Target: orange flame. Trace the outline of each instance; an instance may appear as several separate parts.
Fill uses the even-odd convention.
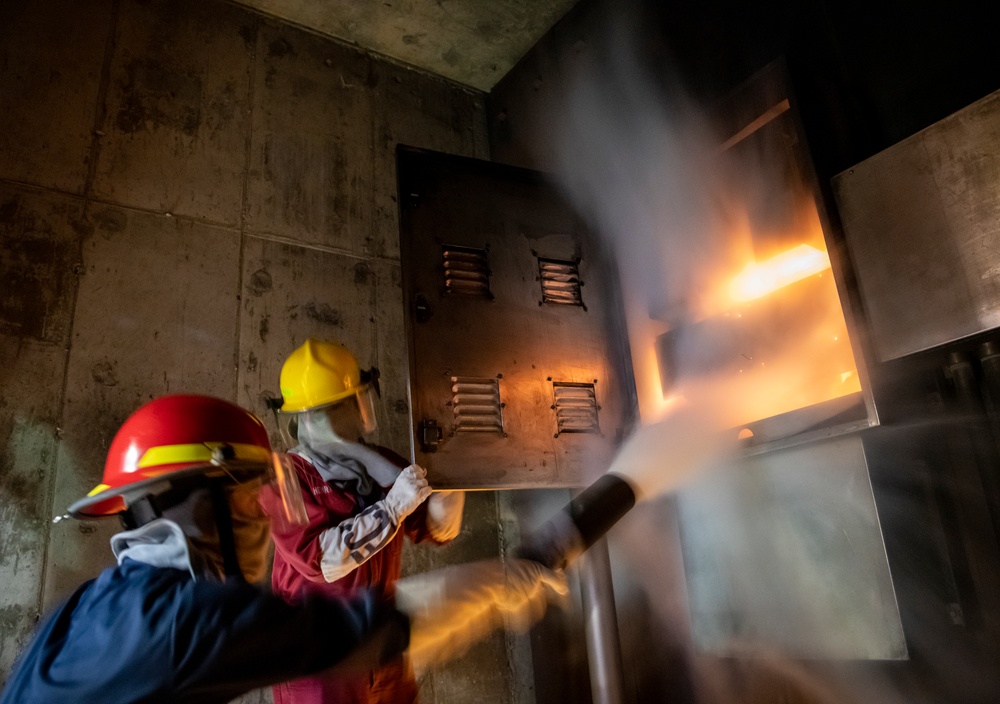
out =
[[[712,407],[725,427],[735,427],[858,392],[861,387],[836,286],[831,276],[814,282],[806,302],[800,289],[793,308],[803,318],[783,332],[777,329],[763,330],[756,327],[746,330],[748,349],[745,362],[729,371],[721,369],[684,380],[683,392],[699,403]],[[735,277],[719,276],[719,285],[712,293],[712,315],[739,318],[749,311],[757,311],[757,318],[769,307],[757,308],[757,301],[769,295],[784,296],[792,285],[831,269],[830,257],[822,246],[802,243],[764,261],[750,263]],[[661,397],[660,413],[668,412],[670,399]]]
[[[801,244],[766,261],[750,263],[742,272],[733,279],[730,285],[730,294],[734,301],[744,302],[760,298],[774,291],[830,268],[831,264],[827,253],[806,244]]]

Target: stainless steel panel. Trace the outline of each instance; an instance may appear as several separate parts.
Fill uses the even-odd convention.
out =
[[[583,485],[606,468],[623,423],[627,394],[623,380],[627,373],[614,325],[617,292],[601,252],[556,193],[533,172],[424,152],[400,152],[402,268],[411,350],[410,381],[416,460],[427,468],[435,487],[500,488]],[[448,283],[444,252],[460,251],[455,247],[485,251],[489,296],[461,295]],[[545,303],[538,258],[577,262],[586,306]],[[555,396],[559,384],[590,384],[594,386],[589,432],[560,432],[578,427],[566,420],[565,400]],[[472,378],[479,387],[494,382],[499,393],[500,410],[455,392],[456,385]],[[478,432],[468,432],[471,423],[486,419]]]
[[[680,528],[693,636],[698,648],[719,655],[735,655],[754,645],[799,657],[862,659],[901,659],[908,656],[868,472],[863,444],[859,436],[842,436],[835,439],[754,456],[706,475],[679,495]]]
[[[995,93],[838,175],[833,182],[847,241],[870,322],[873,341],[880,360],[889,360],[953,341],[1000,326],[1000,92]]]

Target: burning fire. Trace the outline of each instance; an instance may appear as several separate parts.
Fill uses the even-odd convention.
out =
[[[827,251],[813,239],[805,238],[811,244],[801,243],[769,259],[748,264],[735,276],[721,272],[706,298],[708,315],[695,322],[714,319],[748,319],[747,325],[728,328],[731,339],[703,338],[704,344],[717,345],[705,353],[718,353],[719,346],[733,345],[733,349],[720,359],[733,360],[712,372],[699,371],[695,377],[680,378],[681,387],[674,389],[704,406],[713,407],[722,426],[734,427],[859,392],[861,387],[835,282],[831,276],[815,279],[806,290],[792,285],[828,271],[832,265]],[[640,411],[646,421],[664,417],[676,404],[676,397],[652,392],[655,385],[659,389],[660,370],[652,351],[644,369],[636,368],[637,384],[648,382],[647,404],[640,403]],[[772,300],[763,305],[760,300],[770,296],[787,301],[776,308],[786,315],[795,310],[797,323],[784,318],[780,329],[767,317],[775,307]],[[652,350],[657,332],[651,329],[647,332]],[[698,354],[697,348],[689,348],[685,354]]]
[[[730,294],[736,302],[745,302],[760,298],[774,291],[830,268],[830,261],[827,253],[805,244],[801,244],[766,261],[750,263],[741,273],[734,278],[730,286]]]

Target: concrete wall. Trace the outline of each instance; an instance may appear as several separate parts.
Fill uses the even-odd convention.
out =
[[[100,481],[105,452],[117,427],[139,404],[170,391],[221,395],[263,415],[262,395],[276,394],[280,363],[307,335],[340,339],[383,372],[380,442],[408,455],[408,427],[398,245],[394,148],[399,143],[481,158],[488,157],[483,96],[222,2],[191,0],[1,0],[0,13],[0,441],[0,675],[5,675],[40,612],[111,562],[107,541],[117,522],[49,521]],[[424,685],[426,699],[461,686],[468,701],[507,701],[502,636]],[[408,552],[407,570],[498,554],[496,495],[471,495],[464,534],[447,550]],[[470,676],[487,668],[497,676]]]

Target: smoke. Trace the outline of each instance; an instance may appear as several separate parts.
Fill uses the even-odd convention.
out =
[[[627,478],[645,503],[624,520],[613,542],[617,589],[622,588],[623,645],[640,699],[648,681],[664,681],[656,644],[668,639],[681,652],[699,702],[782,701],[827,702],[901,700],[887,681],[870,673],[850,681],[832,674],[834,664],[808,666],[796,658],[893,659],[906,655],[870,483],[856,439],[826,445],[825,458],[793,451],[755,465],[739,459],[736,430],[747,423],[857,392],[860,387],[831,271],[787,287],[782,304],[732,301],[728,284],[750,262],[763,261],[797,244],[825,248],[818,217],[795,165],[770,139],[754,139],[734,151],[719,149],[729,134],[719,134],[670,80],[653,79],[632,47],[643,45],[627,20],[610,27],[608,36],[590,58],[579,60],[540,140],[540,153],[548,155],[567,198],[607,242],[618,263],[643,426],[626,441],[610,470]],[[683,568],[674,563],[654,509],[674,515],[683,547]],[[648,638],[633,643],[628,634],[647,632]],[[664,335],[670,344],[668,360],[663,353]]]
[[[663,320],[684,319],[689,316],[693,293],[707,289],[710,278],[729,260],[727,240],[720,236],[717,178],[712,168],[715,143],[690,105],[682,99],[668,105],[657,86],[645,80],[635,53],[617,51],[604,54],[605,61],[584,63],[573,76],[551,122],[559,128],[541,138],[549,142],[556,173],[568,197],[597,230],[609,237],[622,272],[628,272],[628,290],[646,303],[646,313]],[[627,25],[617,25],[607,43],[611,46],[630,46],[634,40]]]
[[[626,475],[645,497],[676,489],[704,468],[732,457],[736,427],[858,391],[860,387],[835,285],[829,270],[785,291],[783,302],[734,302],[729,283],[754,260],[768,258],[790,244],[825,248],[821,226],[796,164],[789,164],[782,136],[746,140],[736,149],[720,150],[726,137],[697,109],[660,64],[655,80],[634,47],[643,46],[639,17],[621,13],[609,24],[604,42],[574,65],[538,139],[538,152],[548,158],[566,197],[613,250],[619,270],[641,415],[644,422],[615,463],[614,471]]]
[[[665,395],[682,395],[719,429],[736,426],[859,391],[860,387],[837,291],[830,270],[783,290],[781,300],[736,301],[730,283],[753,262],[763,262],[797,245],[825,250],[824,237],[812,195],[790,142],[795,136],[790,116],[779,112],[772,123],[734,144],[719,120],[710,121],[686,95],[663,61],[651,72],[636,47],[646,46],[641,17],[620,10],[609,19],[606,35],[587,56],[576,58],[537,138],[537,150],[575,208],[607,242],[619,267],[641,414],[647,422],[660,418],[672,405]]]
[[[608,470],[627,479],[635,492],[638,500],[645,500],[676,491],[688,485],[709,468],[734,458],[738,449],[735,434],[723,432],[718,413],[709,405],[696,405],[680,399],[662,420],[638,428],[623,445]]]

